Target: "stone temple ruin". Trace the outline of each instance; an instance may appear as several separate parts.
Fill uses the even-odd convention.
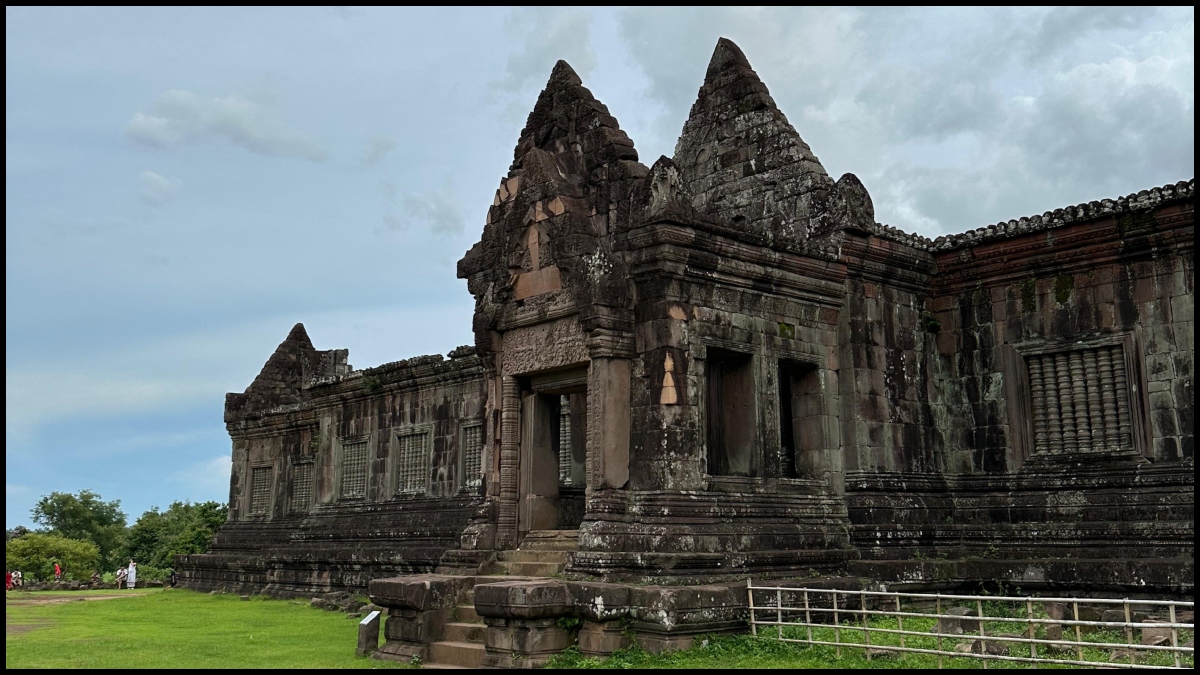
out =
[[[185,586],[301,596],[369,588],[375,603],[390,607],[383,653],[436,659],[439,646],[481,640],[468,620],[487,619],[485,665],[537,664],[572,639],[554,619],[583,618],[578,643],[587,654],[608,652],[633,636],[650,650],[681,646],[698,633],[743,629],[746,577],[938,590],[1004,584],[1024,590],[1189,595],[1194,586],[1194,179],[931,240],[876,223],[869,193],[852,173],[832,179],[787,120],[736,45],[720,40],[673,156],[642,165],[629,137],[565,62],[558,63],[528,119],[479,239],[457,265],[476,301],[473,346],[352,371],[345,350],[318,351],[297,324],[244,393],[226,396],[225,420],[234,445],[229,518],[209,552],[180,560]]]

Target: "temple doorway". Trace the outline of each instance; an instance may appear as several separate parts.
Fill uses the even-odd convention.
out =
[[[583,368],[532,377],[522,387],[521,418],[521,448],[519,468],[518,536],[522,540],[528,532],[539,530],[577,529],[582,521],[584,508],[587,404],[587,369]]]

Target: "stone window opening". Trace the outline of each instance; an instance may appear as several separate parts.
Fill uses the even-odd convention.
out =
[[[758,446],[756,402],[752,355],[709,347],[706,362],[706,406],[707,474],[715,476],[758,476],[761,471],[761,461],[754,451]]]
[[[462,441],[461,448],[462,458],[462,481],[463,489],[468,491],[477,490],[482,484],[482,454],[484,450],[484,428],[482,423],[462,427]]]
[[[251,468],[251,482],[249,510],[250,514],[262,516],[269,514],[271,502],[272,466],[256,466]]]
[[[428,488],[429,466],[427,448],[427,435],[425,431],[397,434],[397,453],[397,494],[414,496],[426,494]]]
[[[342,472],[340,484],[340,497],[344,499],[358,499],[365,498],[366,493],[368,462],[368,443],[364,440],[353,442],[342,442]]]
[[[1056,454],[1133,451],[1130,383],[1123,348],[1120,344],[1029,355],[1026,359],[1035,454]]]
[[[313,461],[303,461],[293,464],[292,484],[289,505],[289,512],[294,514],[305,513],[311,510],[313,499]]]
[[[780,478],[801,478],[812,472],[810,452],[823,448],[824,444],[821,415],[823,408],[818,370],[814,364],[782,359],[778,363],[780,443]]]

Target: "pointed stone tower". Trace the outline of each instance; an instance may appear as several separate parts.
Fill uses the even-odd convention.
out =
[[[571,465],[586,461],[586,489],[621,488],[628,480],[630,358],[634,347],[632,298],[623,257],[613,248],[619,231],[631,221],[632,197],[648,171],[638,160],[633,144],[604,105],[594,97],[567,63],[559,60],[529,116],[515,148],[513,165],[498,189],[480,240],[459,263],[458,271],[477,301],[473,322],[477,349],[494,394],[488,398],[488,416],[499,422],[488,425],[486,443],[496,451],[485,455],[489,499],[495,503],[497,521],[473,523],[463,538],[464,548],[513,547],[527,531],[556,527],[568,513],[557,506],[575,500],[582,514],[583,486],[572,486],[579,494],[568,495],[545,476],[557,475],[558,467],[549,467],[547,445],[522,441],[522,428],[546,428],[553,409],[577,410],[570,437],[586,440],[587,453],[572,451]],[[568,401],[531,389],[533,380],[555,371],[571,383],[546,384]],[[518,482],[517,467],[526,472],[524,482]]]
[[[304,388],[311,380],[345,375],[350,371],[347,362],[348,350],[331,350],[319,351],[314,348],[303,324],[297,323],[267,361],[254,380],[242,394],[231,393],[226,395],[226,407],[225,416],[227,421],[247,412],[300,403],[304,400]]]
[[[772,246],[787,248],[801,246],[811,235],[845,223],[846,210],[836,186],[814,154],[784,116],[738,46],[726,38],[718,40],[703,83],[676,146],[674,160],[697,209],[717,221],[731,224],[763,238]]]
[[[559,60],[528,118],[515,148],[513,165],[498,189],[480,241],[459,261],[458,276],[468,280],[468,288],[477,299],[476,320],[477,346],[485,356],[491,349],[487,331],[494,329],[499,310],[508,302],[573,303],[585,318],[585,331],[598,325],[586,319],[623,308],[630,304],[621,261],[612,252],[612,234],[629,219],[629,195],[648,171],[639,161],[632,142],[603,104],[594,97],[567,62]]]

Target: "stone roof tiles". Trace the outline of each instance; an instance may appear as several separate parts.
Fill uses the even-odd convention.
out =
[[[1193,179],[1144,190],[1114,199],[1104,199],[1061,208],[1041,214],[1011,220],[975,229],[959,234],[940,236],[927,244],[928,249],[934,252],[942,252],[990,241],[1048,230],[1071,223],[1121,215],[1139,211],[1147,211],[1168,202],[1194,198],[1194,177]]]

